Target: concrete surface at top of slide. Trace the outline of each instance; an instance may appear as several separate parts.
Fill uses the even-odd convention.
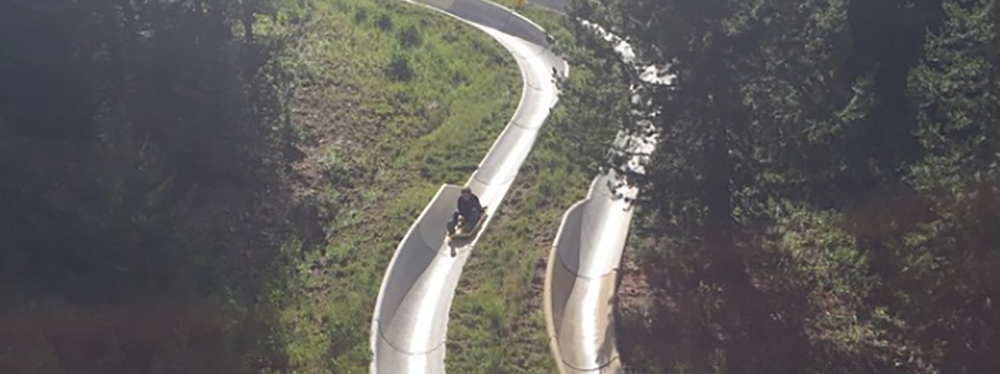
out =
[[[445,373],[445,343],[449,311],[460,274],[471,250],[492,219],[534,143],[540,129],[557,99],[557,90],[553,81],[553,73],[567,74],[567,65],[552,52],[545,32],[535,24],[503,7],[484,0],[415,0],[410,2],[427,6],[460,19],[488,33],[505,47],[516,58],[524,81],[522,97],[516,112],[468,182],[490,214],[475,237],[449,243],[446,239],[445,225],[455,208],[461,186],[444,185],[417,219],[399,245],[385,273],[374,311],[370,345],[373,355],[370,372],[388,374]]]

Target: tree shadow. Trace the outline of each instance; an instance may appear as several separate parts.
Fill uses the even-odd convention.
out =
[[[759,373],[797,374],[807,372],[822,353],[814,349],[805,332],[803,324],[807,310],[806,294],[792,290],[764,291],[748,282],[739,282],[740,277],[727,277],[730,281],[707,282],[705,273],[682,270],[687,264],[672,264],[668,266],[647,263],[642,271],[647,280],[649,295],[644,297],[652,304],[644,309],[632,307],[621,310],[618,324],[620,348],[623,362],[630,372],[643,373],[664,373],[681,371],[698,372]]]
[[[0,5],[0,30],[6,35],[4,51],[20,58],[0,68],[0,97],[6,98],[11,82],[27,92],[57,92],[58,101],[42,95],[26,95],[0,105],[0,207],[0,352],[0,373],[100,372],[105,373],[208,373],[283,370],[287,365],[278,324],[282,295],[292,274],[289,265],[300,250],[325,243],[315,203],[301,200],[283,175],[294,154],[271,128],[280,126],[285,108],[264,65],[246,69],[261,52],[234,39],[223,14],[189,9],[177,2],[149,8],[120,8],[111,2],[67,3],[59,6]],[[52,90],[49,80],[24,77],[61,77],[72,83]],[[132,20],[163,28],[137,33]],[[53,64],[26,64],[49,59]]]

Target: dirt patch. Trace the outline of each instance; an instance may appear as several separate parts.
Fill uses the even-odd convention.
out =
[[[669,349],[669,339],[677,332],[670,329],[674,326],[666,322],[673,321],[679,318],[680,310],[677,300],[667,293],[669,280],[662,275],[663,269],[651,269],[649,265],[641,262],[637,252],[637,243],[631,242],[626,245],[620,269],[620,277],[617,292],[617,313],[616,317],[617,343],[622,362],[627,372],[635,370],[645,371],[651,369],[645,361],[648,357],[657,357],[663,354],[655,352],[660,349]]]
[[[620,268],[620,276],[617,293],[619,309],[630,313],[649,316],[657,312],[664,312],[675,313],[679,311],[676,300],[667,292],[671,287],[672,278],[666,275],[669,270],[656,267],[642,261],[639,257],[636,243],[628,242],[625,247]]]
[[[330,213],[323,210],[325,205],[333,206],[336,201],[323,201],[323,194],[331,187],[337,187],[329,172],[330,155],[339,156],[337,162],[349,164],[377,139],[379,128],[368,121],[357,101],[360,89],[350,86],[302,87],[298,88],[290,103],[291,119],[298,132],[298,138],[292,150],[298,157],[284,169],[284,174],[268,176],[256,186],[231,186],[222,188],[195,186],[189,190],[185,199],[192,208],[192,219],[196,225],[208,225],[224,217],[228,224],[225,245],[245,253],[244,257],[252,261],[260,247],[278,245],[290,234],[302,239],[305,248],[318,246],[325,247],[326,237],[323,226]],[[266,259],[249,263],[266,263]]]
[[[368,155],[382,134],[382,126],[363,110],[358,99],[360,92],[358,88],[348,85],[341,86],[313,87],[300,88],[291,101],[292,120],[302,133],[301,139],[296,146],[303,156],[300,160],[291,165],[293,173],[292,186],[295,190],[295,196],[302,198],[310,197],[323,190],[339,177],[333,173],[345,171]]]

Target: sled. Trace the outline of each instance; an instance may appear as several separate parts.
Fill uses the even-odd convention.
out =
[[[473,237],[482,227],[489,215],[487,212],[487,207],[484,206],[479,218],[475,227],[470,228],[464,227],[464,219],[460,219],[456,228],[452,232],[451,229],[446,237],[450,240],[467,239]]]

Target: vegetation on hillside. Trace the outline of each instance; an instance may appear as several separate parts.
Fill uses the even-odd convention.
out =
[[[296,286],[284,290],[287,303],[281,314],[282,325],[291,327],[280,334],[292,369],[299,373],[367,373],[370,360],[370,325],[381,280],[394,251],[416,217],[443,183],[464,184],[512,115],[522,92],[517,66],[500,44],[471,26],[422,8],[392,0],[330,0],[293,13],[310,17],[310,27],[293,45],[299,52],[282,61],[300,71],[321,73],[301,76],[303,89],[292,107],[306,127],[326,128],[335,125],[337,130],[313,143],[317,174],[326,182],[312,195],[327,207],[323,219],[328,242],[321,250],[309,251],[301,261],[288,269]],[[318,109],[309,102],[341,102],[339,110]],[[341,73],[322,73],[332,65]],[[344,101],[344,90],[344,86],[354,98]],[[324,85],[318,78],[337,80]]]
[[[517,68],[496,42],[459,21],[393,0],[15,0],[0,2],[0,373],[367,373],[369,321],[385,266],[407,228],[441,183],[463,183],[508,119],[520,95]],[[540,301],[543,264],[563,211],[583,195],[596,166],[615,167],[620,160],[604,160],[613,133],[650,119],[662,138],[645,175],[630,175],[643,189],[628,257],[622,292],[619,343],[625,364],[639,373],[987,373],[1000,364],[995,301],[1000,295],[1000,125],[996,124],[1000,49],[1000,4],[992,0],[576,0],[571,17],[595,22],[628,39],[643,62],[668,63],[678,79],[672,87],[644,85],[607,43],[576,22],[561,22],[531,6],[522,10],[553,33],[574,69],[558,109],[487,235],[469,262],[450,318],[449,372],[551,373]],[[628,85],[640,86],[645,100],[629,101]]]
[[[282,39],[257,34],[253,27],[256,17],[269,15],[274,4],[263,1],[130,1],[5,1],[0,6],[0,167],[0,339],[0,373],[242,372],[280,362],[280,356],[264,337],[273,324],[274,310],[259,296],[280,283],[273,275],[283,233],[309,230],[309,224],[294,225],[282,219],[299,206],[277,182],[288,145],[282,99],[285,89],[272,56],[281,49]]]
[[[586,122],[593,113],[605,113],[607,126],[643,131],[634,124],[650,119],[662,138],[644,175],[630,175],[643,189],[629,257],[642,269],[625,277],[620,342],[626,365],[642,373],[986,373],[1000,364],[996,334],[1000,321],[993,303],[1000,294],[1000,236],[1000,143],[995,107],[1000,6],[993,0],[625,0],[577,1],[570,16],[596,22],[628,40],[645,63],[668,63],[678,81],[671,87],[645,85],[589,28],[575,27],[574,34],[596,57],[584,62],[615,77],[567,94],[589,105],[567,110]],[[659,113],[645,118],[624,109],[628,97],[610,86],[640,85],[643,98],[628,105],[640,113]]]
[[[340,0],[12,1],[0,3],[0,321],[0,373],[182,373],[367,372],[368,325],[381,275],[395,245],[418,211],[442,182],[461,183],[503,126],[520,95],[516,67],[495,41],[456,20],[391,0]]]

